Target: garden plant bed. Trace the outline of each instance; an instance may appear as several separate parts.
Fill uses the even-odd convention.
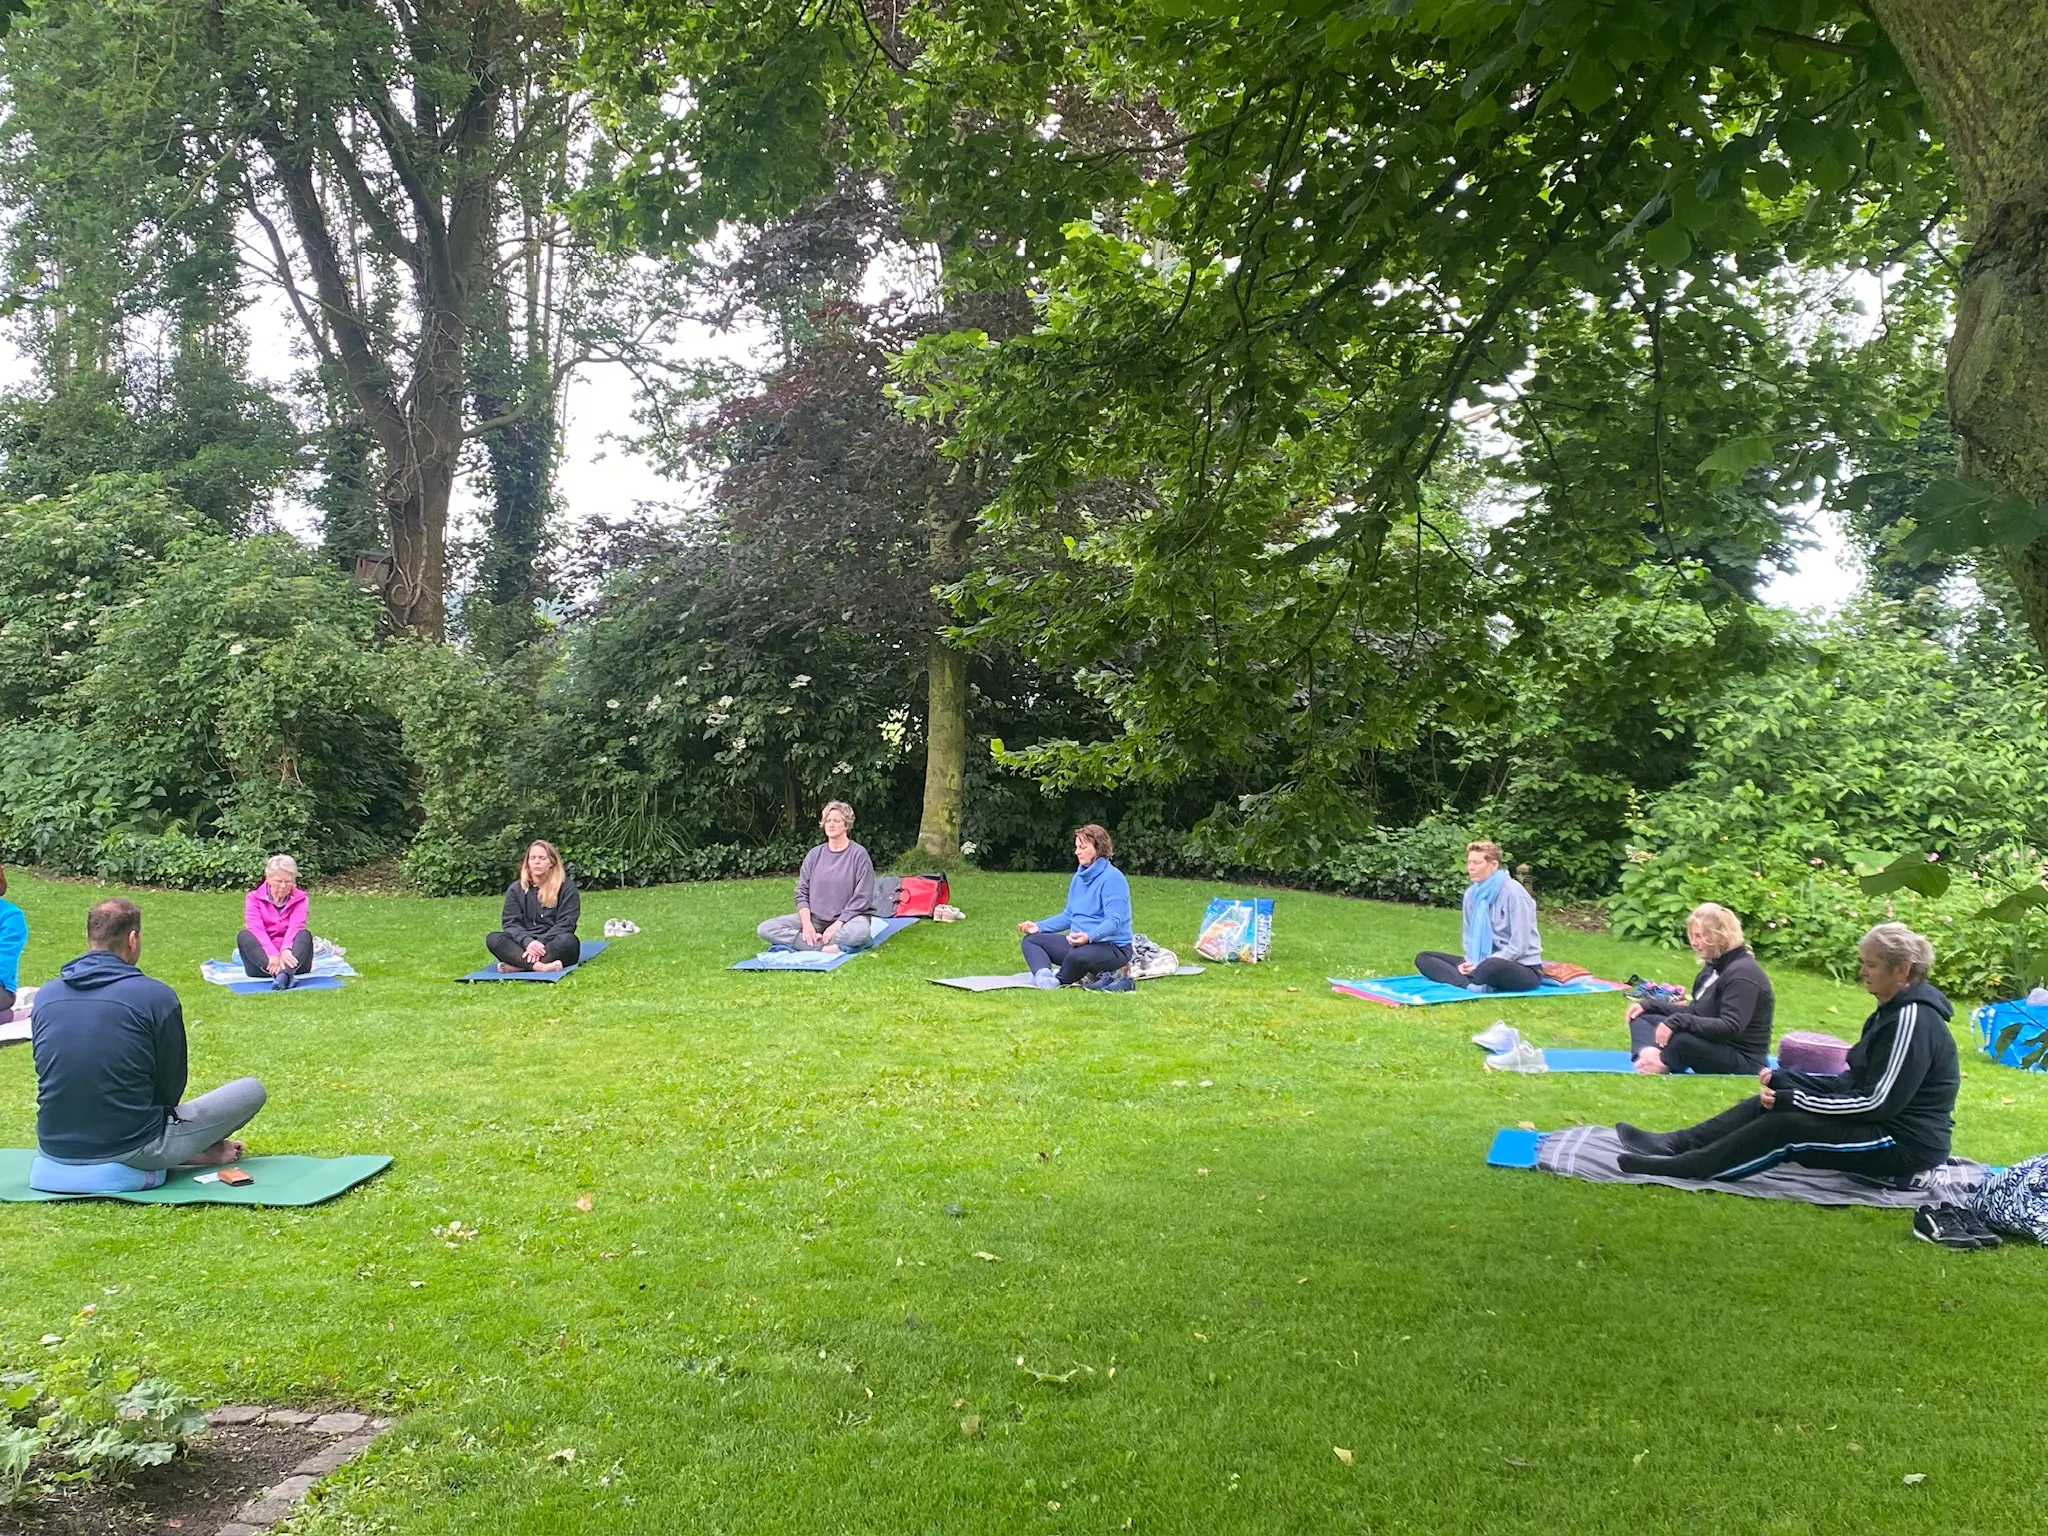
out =
[[[251,1405],[214,1410],[209,1429],[193,1440],[186,1454],[163,1466],[144,1469],[123,1486],[98,1483],[66,1486],[33,1494],[12,1508],[0,1508],[0,1536],[139,1536],[175,1532],[204,1536],[245,1536],[275,1523],[314,1480],[359,1455],[387,1422],[352,1413],[319,1414]]]

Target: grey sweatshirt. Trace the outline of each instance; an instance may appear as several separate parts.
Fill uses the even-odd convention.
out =
[[[1533,967],[1541,964],[1541,947],[1537,924],[1537,909],[1534,899],[1519,882],[1509,879],[1491,904],[1488,915],[1494,938],[1492,955]]]
[[[808,909],[819,928],[857,916],[872,914],[875,903],[875,872],[867,849],[852,840],[844,850],[835,853],[828,844],[816,845],[805,856],[796,884],[796,903],[799,911]]]

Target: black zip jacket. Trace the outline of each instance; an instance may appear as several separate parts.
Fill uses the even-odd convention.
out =
[[[1740,946],[1709,961],[1696,976],[1689,1003],[1645,1002],[1644,1011],[1674,1029],[1707,1040],[1732,1045],[1762,1065],[1772,1045],[1775,1001],[1772,984],[1748,947]]]
[[[554,908],[543,907],[539,887],[527,887],[515,880],[507,889],[501,923],[502,930],[521,946],[536,940],[544,944],[575,936],[580,913],[580,895],[573,881],[565,873]]]
[[[1794,1108],[1812,1113],[1865,1118],[1880,1123],[1898,1140],[1943,1159],[1948,1155],[1960,1077],[1957,1049],[1948,1027],[1953,1007],[1934,987],[1924,982],[1912,984],[1871,1013],[1848,1057],[1848,1071],[1841,1075],[1819,1075],[1773,1069],[1771,1081],[1777,1108]]]

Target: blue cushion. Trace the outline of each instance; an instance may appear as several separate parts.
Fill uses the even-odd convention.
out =
[[[55,1161],[38,1153],[32,1161],[29,1182],[31,1188],[48,1193],[77,1194],[99,1194],[124,1193],[156,1188],[165,1181],[166,1175],[163,1170],[140,1170],[121,1163],[72,1164]]]

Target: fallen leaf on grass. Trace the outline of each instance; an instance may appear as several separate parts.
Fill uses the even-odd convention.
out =
[[[1926,1473],[1906,1473],[1902,1480],[1905,1485],[1915,1485],[1925,1481]]]
[[[1525,1121],[1518,1122],[1518,1128],[1522,1130],[1533,1131],[1537,1129],[1536,1124],[1532,1121]]]
[[[575,1449],[566,1447],[549,1454],[549,1460],[562,1462],[566,1464],[573,1463],[576,1459]]]
[[[980,1416],[971,1414],[963,1417],[960,1422],[960,1430],[963,1437],[974,1438],[980,1435],[982,1426]]]
[[[1518,1457],[1504,1457],[1504,1461],[1510,1467],[1518,1469],[1528,1469],[1532,1464],[1525,1459]]]
[[[1648,1447],[1637,1453],[1632,1459],[1632,1465],[1640,1465],[1650,1452]]]
[[[987,1251],[977,1250],[971,1256],[986,1262],[999,1262],[999,1256]]]
[[[1206,1167],[1198,1167],[1197,1172],[1198,1176],[1206,1177],[1210,1175],[1211,1170]]]
[[[575,1209],[588,1213],[594,1209],[594,1198],[590,1193],[584,1192],[578,1196],[574,1203]]]
[[[1340,1447],[1333,1447],[1334,1454],[1341,1463],[1348,1467],[1354,1465],[1354,1455],[1351,1449]]]

